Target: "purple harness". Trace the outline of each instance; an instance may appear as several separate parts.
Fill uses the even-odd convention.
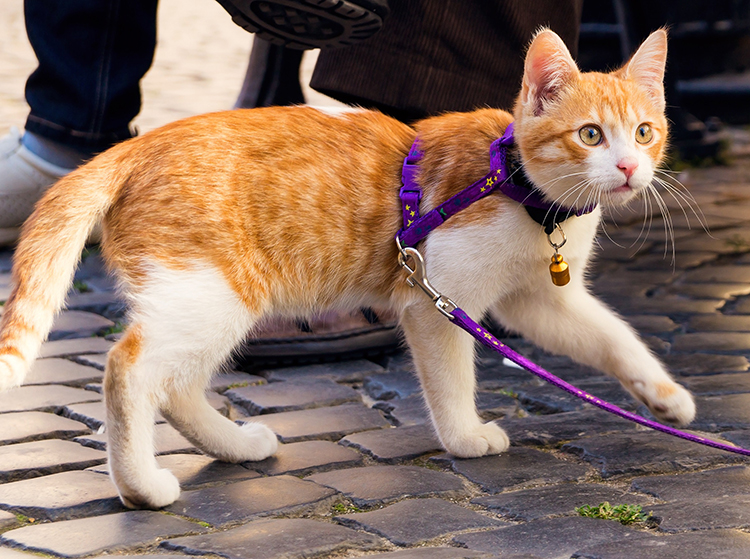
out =
[[[403,228],[398,235],[403,246],[414,246],[428,235],[432,230],[463,209],[498,190],[508,197],[524,206],[533,218],[544,225],[549,235],[554,228],[554,223],[561,221],[570,216],[579,216],[590,213],[596,206],[591,205],[579,210],[567,208],[547,202],[537,190],[518,185],[511,180],[511,174],[508,169],[509,149],[514,143],[514,124],[510,123],[503,136],[492,143],[490,149],[490,172],[480,179],[423,216],[419,215],[419,203],[422,197],[422,191],[416,180],[423,152],[419,149],[419,139],[415,140],[404,162],[402,173],[403,186],[400,190],[403,214]]]
[[[484,177],[423,216],[419,215],[419,203],[423,193],[416,181],[419,161],[423,155],[416,139],[404,162],[400,194],[403,212],[403,227],[396,236],[400,264],[410,274],[406,281],[412,287],[417,286],[430,296],[441,313],[481,343],[540,378],[584,401],[608,412],[652,429],[680,438],[733,453],[750,456],[750,450],[705,438],[670,427],[629,412],[579,389],[545,370],[504,344],[473,320],[451,300],[441,294],[431,286],[426,276],[426,269],[421,254],[413,247],[433,230],[449,218],[470,205],[497,190],[526,206],[542,210],[549,214],[553,212],[579,216],[592,211],[593,207],[577,211],[564,208],[547,203],[536,191],[517,186],[510,181],[507,166],[508,148],[513,145],[513,124],[511,123],[501,138],[493,142],[490,149],[491,171]]]

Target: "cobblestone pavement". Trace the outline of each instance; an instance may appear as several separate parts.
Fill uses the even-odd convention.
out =
[[[66,557],[137,556],[145,558],[198,556],[252,559],[373,556],[385,559],[519,558],[750,558],[750,470],[743,458],[648,431],[586,405],[480,351],[478,406],[486,420],[497,420],[510,434],[514,445],[502,456],[462,461],[442,453],[430,429],[408,356],[271,370],[236,371],[219,376],[212,385],[212,404],[234,420],[256,414],[278,433],[283,444],[277,456],[260,463],[222,464],[202,455],[159,417],[156,426],[158,461],[177,475],[184,489],[181,499],[165,511],[125,511],[107,475],[101,387],[105,355],[124,312],[94,250],[85,257],[73,292],[25,386],[0,395],[0,558],[31,559],[37,553]],[[698,399],[698,415],[692,429],[742,446],[750,445],[750,242],[750,160],[742,152],[747,140],[737,131],[739,156],[731,166],[694,170],[683,176],[711,234],[704,231],[689,208],[684,214],[674,199],[665,194],[674,227],[674,245],[665,242],[664,220],[656,215],[645,240],[641,236],[644,208],[623,213],[608,225],[591,279],[595,292],[627,318]],[[146,99],[140,127],[147,129],[188,114],[230,107],[244,73],[249,40],[211,1],[162,0],[161,53],[144,86]],[[24,122],[23,81],[34,64],[22,30],[21,1],[0,3],[0,19],[7,27],[0,38],[0,128]],[[645,413],[614,381],[563,359],[543,354],[520,338],[506,341],[566,380],[629,409]],[[651,520],[630,525],[579,516],[574,508],[603,503],[641,505]],[[0,301],[8,297],[11,252],[0,252]],[[307,58],[302,75],[309,75],[313,58]],[[324,97],[311,97],[316,104],[330,104]]]

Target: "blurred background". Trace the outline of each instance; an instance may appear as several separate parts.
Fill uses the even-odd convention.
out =
[[[578,60],[582,68],[588,70],[608,70],[620,65],[653,29],[663,26],[669,27],[670,47],[666,82],[670,119],[673,124],[673,141],[683,159],[691,160],[714,157],[721,146],[723,122],[741,126],[750,123],[750,0],[586,0],[584,4]],[[158,46],[154,64],[143,81],[143,109],[135,124],[142,133],[179,118],[205,112],[228,109],[233,106],[242,85],[253,37],[235,24],[221,6],[213,0],[161,0],[159,6]],[[3,0],[0,4],[0,128],[23,124],[27,113],[23,92],[25,80],[37,64],[23,28],[23,0]],[[300,72],[300,79],[307,102],[316,105],[337,106],[337,102],[310,89],[308,85],[318,51],[306,51]]]

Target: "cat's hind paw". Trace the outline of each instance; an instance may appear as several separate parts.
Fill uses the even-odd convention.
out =
[[[696,413],[696,407],[692,395],[680,385],[670,380],[666,382],[656,383],[646,387],[636,387],[639,393],[639,397],[646,405],[654,416],[661,421],[677,425],[686,425],[692,422]]]
[[[454,456],[462,458],[471,458],[499,454],[507,450],[510,445],[509,439],[505,431],[495,423],[490,422],[483,424],[479,424],[470,431],[454,435],[443,440],[446,450]]]
[[[144,482],[140,487],[121,487],[118,483],[118,489],[122,503],[127,507],[133,509],[159,509],[167,506],[178,500],[180,493],[180,486],[176,477],[168,469],[158,469],[141,477]]]

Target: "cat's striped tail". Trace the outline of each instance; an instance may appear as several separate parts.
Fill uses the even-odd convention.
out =
[[[5,305],[0,324],[0,391],[20,385],[38,354],[42,343],[49,333],[56,315],[63,305],[88,235],[95,225],[111,206],[119,192],[126,170],[116,156],[117,150],[110,150],[57,182],[44,195],[23,227],[20,241],[15,253],[12,273],[14,288]]]

